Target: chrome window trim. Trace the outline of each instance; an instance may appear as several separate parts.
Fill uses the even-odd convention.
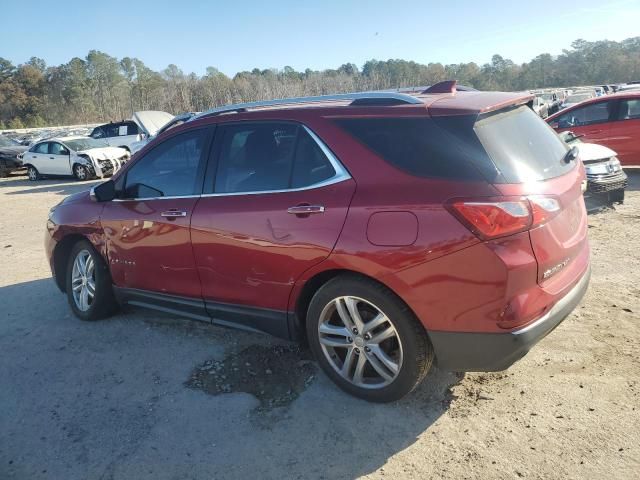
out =
[[[271,190],[250,191],[242,192],[230,192],[188,195],[182,196],[170,196],[127,199],[113,199],[112,201],[119,202],[163,200],[216,197],[229,196],[252,195],[281,193],[305,191],[324,187],[345,181],[352,178],[346,169],[333,153],[315,133],[305,125],[300,124],[316,143],[329,161],[335,172],[333,176],[321,182],[302,187],[294,188]]]

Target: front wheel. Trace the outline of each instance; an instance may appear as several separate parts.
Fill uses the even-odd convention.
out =
[[[82,320],[92,321],[106,317],[115,312],[117,305],[113,292],[111,277],[107,266],[102,258],[87,241],[80,241],[74,245],[70,254],[66,272],[66,291],[69,303],[75,315]]]
[[[79,164],[75,164],[73,170],[74,175],[77,180],[82,181],[89,179],[90,175],[88,168],[84,166]]]
[[[307,316],[307,334],[310,346],[322,369],[339,387],[351,394],[369,401],[386,402],[398,400],[413,390],[422,380],[430,369],[433,359],[433,351],[424,328],[405,304],[392,291],[370,279],[350,275],[337,277],[320,288],[311,301]]]
[[[37,181],[40,177],[38,170],[34,167],[33,166],[29,166],[27,171],[29,180],[32,181]]]

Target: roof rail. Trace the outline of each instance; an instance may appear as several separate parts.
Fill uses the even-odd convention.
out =
[[[237,113],[244,112],[252,108],[257,108],[275,106],[326,102],[351,101],[354,106],[360,106],[367,105],[371,106],[382,105],[415,104],[423,104],[421,100],[413,96],[407,94],[392,92],[360,92],[354,93],[301,97],[287,98],[228,105],[211,109],[194,116],[191,121],[201,118],[211,116],[227,113]]]

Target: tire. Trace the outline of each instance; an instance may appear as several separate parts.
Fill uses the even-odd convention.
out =
[[[118,306],[113,293],[112,282],[109,270],[105,262],[88,241],[84,240],[78,242],[72,247],[67,264],[66,275],[66,291],[69,304],[74,314],[80,319],[86,321],[93,321],[108,317],[117,311]],[[81,264],[81,256],[87,269],[87,274],[83,274],[82,269],[76,263],[76,259]],[[85,286],[87,290],[86,302],[82,302],[82,296]],[[78,292],[78,272],[80,279],[80,288]],[[93,296],[91,296],[91,281],[93,285]],[[72,289],[76,286],[76,292]],[[94,268],[91,268],[91,261]]]
[[[90,179],[91,175],[88,168],[80,164],[74,164],[73,169],[73,173],[75,178],[80,181],[84,181]]]
[[[37,169],[33,166],[29,166],[27,170],[27,174],[30,181],[36,181],[40,179],[41,178],[39,173]]]
[[[309,305],[306,324],[307,336],[311,350],[324,372],[343,390],[357,397],[374,402],[389,402],[397,400],[408,394],[424,379],[433,362],[433,350],[425,329],[408,307],[393,292],[373,280],[355,275],[341,275],[329,281],[316,292]],[[348,334],[347,324],[357,329],[353,314],[349,314],[354,308],[358,313],[362,328],[352,335]]]

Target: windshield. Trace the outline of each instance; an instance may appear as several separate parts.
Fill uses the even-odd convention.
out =
[[[578,103],[588,99],[592,98],[592,96],[588,94],[582,94],[580,95],[572,95],[567,98],[567,103]]]
[[[563,175],[572,169],[574,165],[573,161],[566,163],[564,159],[568,147],[544,121],[530,109],[526,107],[517,108],[488,115],[476,122],[474,129],[480,141],[507,183],[520,183],[534,181],[545,180]]]
[[[0,147],[12,147],[19,146],[19,143],[18,143],[12,139],[7,137],[0,136]]]
[[[104,140],[96,139],[89,137],[85,138],[81,138],[69,140],[65,140],[64,143],[74,151],[86,150],[96,148],[108,147],[110,145]]]
[[[552,101],[553,99],[553,95],[551,94],[544,94],[540,97],[543,97],[541,98],[548,101]]]

